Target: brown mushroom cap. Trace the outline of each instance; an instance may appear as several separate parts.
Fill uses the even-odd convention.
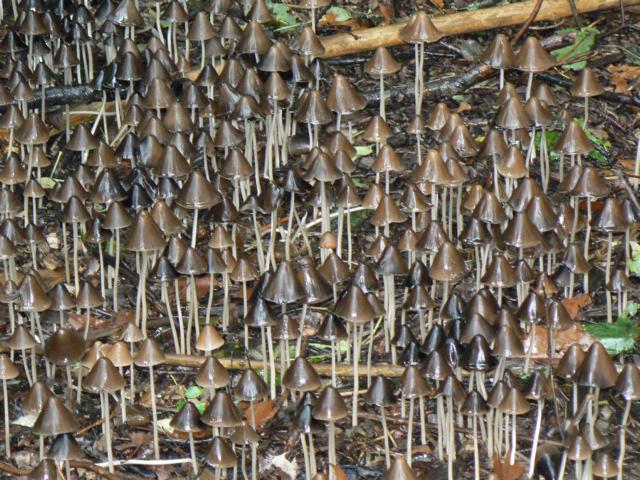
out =
[[[123,388],[126,384],[125,380],[113,363],[106,357],[100,357],[95,363],[85,378],[85,388],[95,393],[103,392],[112,393]]]
[[[79,430],[80,428],[75,415],[65,406],[64,402],[54,395],[52,395],[47,400],[42,410],[39,414],[32,428],[32,432],[38,435],[44,435],[49,436],[67,433],[73,433]]]
[[[343,398],[336,388],[332,386],[327,386],[321,393],[312,409],[312,414],[315,419],[330,422],[335,422],[347,416],[348,414],[348,410]]]
[[[47,339],[44,346],[44,353],[47,360],[56,365],[63,366],[70,365],[80,360],[86,351],[86,345],[85,341],[80,334],[69,328],[60,328]]]
[[[297,357],[286,371],[283,376],[282,382],[285,387],[291,391],[298,392],[314,391],[321,387],[321,383],[320,378],[312,365],[311,365],[305,357]]]

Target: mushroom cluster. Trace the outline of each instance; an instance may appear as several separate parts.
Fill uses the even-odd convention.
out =
[[[152,470],[183,448],[183,473],[224,478],[270,478],[267,447],[301,462],[301,478],[338,480],[342,458],[356,456],[391,480],[420,478],[414,461],[430,451],[451,479],[462,478],[465,460],[478,480],[496,463],[523,464],[528,478],[625,478],[626,443],[633,403],[640,398],[640,369],[630,358],[611,356],[599,340],[568,344],[559,337],[586,320],[567,308],[567,300],[584,293],[604,306],[607,323],[626,312],[632,290],[630,245],[640,217],[637,185],[617,183],[592,160],[594,103],[605,92],[592,68],[579,70],[567,91],[554,91],[539,79],[557,60],[534,35],[515,47],[503,33],[493,36],[478,61],[500,73],[485,123],[471,126],[449,100],[435,103],[425,94],[426,50],[436,48],[443,35],[425,11],[417,11],[399,30],[405,49],[413,45],[413,61],[399,62],[390,50],[380,45],[363,65],[343,70],[322,60],[324,47],[315,27],[329,0],[301,0],[310,20],[294,34],[279,33],[268,1],[210,0],[195,7],[182,0],[99,2],[23,0],[0,6],[0,221],[2,349],[0,356],[4,420],[3,463],[15,460],[15,450],[37,442],[29,479],[83,478],[73,470],[129,475],[130,452],[113,444],[130,426],[151,431],[143,464]],[[397,78],[413,78],[412,103],[399,115],[385,84]],[[273,436],[258,418],[263,405],[278,405]],[[202,393],[179,402],[169,394],[193,383]],[[362,94],[353,71],[374,79],[377,92]],[[603,404],[621,414],[602,431]],[[363,437],[370,452],[351,452],[350,440]],[[78,109],[73,99],[88,92],[95,103]],[[177,367],[181,385],[171,385],[168,369]],[[32,425],[11,425],[18,416],[32,418]],[[12,435],[27,430],[36,441]]]

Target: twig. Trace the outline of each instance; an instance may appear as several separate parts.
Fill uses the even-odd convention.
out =
[[[519,40],[526,32],[534,21],[539,12],[543,2],[543,0],[537,0],[529,16],[525,22],[512,39],[511,42],[512,45],[515,45]]]
[[[193,461],[189,458],[180,458],[176,459],[151,460],[139,459],[132,459],[112,461],[114,466],[138,465],[145,466],[155,466],[174,465],[190,463]],[[108,466],[108,462],[102,462],[100,463],[94,464],[99,467],[104,467]]]

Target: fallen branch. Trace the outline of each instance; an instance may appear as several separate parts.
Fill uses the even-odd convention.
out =
[[[207,358],[203,356],[167,354],[164,365],[197,368],[201,366]],[[400,377],[405,369],[400,366],[385,364],[374,364],[369,370],[372,376]],[[219,360],[225,368],[232,370],[245,370],[250,368],[249,362],[240,358],[219,358]],[[352,377],[354,370],[353,365],[349,364],[338,364],[336,367],[336,375],[340,377]],[[314,367],[318,374],[326,377],[331,376],[331,364],[315,364]],[[360,364],[357,370],[360,376],[367,376],[368,369],[366,364]]]
[[[526,21],[536,4],[536,0],[528,1],[504,5],[496,7],[444,15],[433,18],[433,22],[439,30],[448,36],[513,26],[522,24]],[[353,32],[333,35],[322,40],[325,51],[322,58],[328,58],[356,53],[374,49],[381,46],[390,47],[404,44],[400,36],[400,31],[406,22],[371,28]],[[571,8],[567,0],[546,0],[536,16],[536,21],[555,20],[572,16]],[[586,13],[619,7],[619,0],[578,0],[575,2],[578,13]],[[640,5],[640,0],[624,0],[624,6]]]

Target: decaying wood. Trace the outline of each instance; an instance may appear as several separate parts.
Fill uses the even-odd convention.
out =
[[[526,22],[536,4],[535,0],[528,1],[498,6],[484,9],[444,15],[432,18],[434,23],[438,29],[448,36],[456,35],[520,25]],[[322,39],[325,50],[322,58],[328,58],[371,50],[381,46],[390,47],[403,44],[400,35],[400,31],[406,22],[366,29],[347,33],[338,34]],[[536,16],[536,22],[543,21],[551,21],[572,16],[571,8],[567,0],[545,0]],[[620,0],[575,0],[576,10],[581,14],[619,7]],[[640,5],[640,0],[624,0],[624,6]]]

